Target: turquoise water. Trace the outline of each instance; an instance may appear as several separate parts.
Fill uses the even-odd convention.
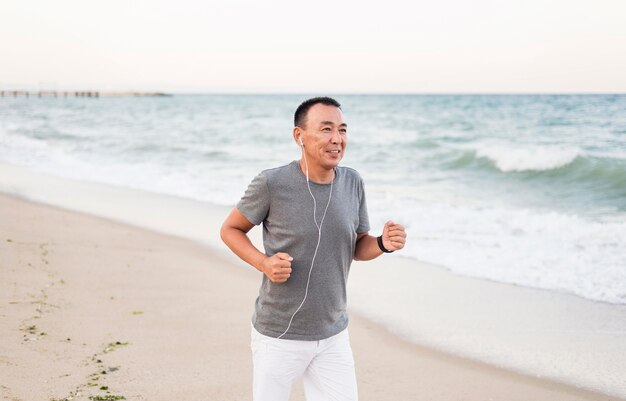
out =
[[[410,257],[439,264],[458,274],[569,293],[604,302],[626,304],[626,95],[461,95],[389,95],[385,96],[339,95],[349,127],[349,144],[343,164],[358,169],[365,180],[374,234],[388,218],[401,221],[409,228],[410,241],[404,253]],[[307,95],[178,95],[164,98],[0,98],[0,161],[55,175],[147,190],[226,205],[235,204],[256,172],[299,158],[299,150],[291,138],[292,112]]]

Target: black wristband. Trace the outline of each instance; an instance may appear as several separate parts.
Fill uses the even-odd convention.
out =
[[[378,236],[377,238],[377,242],[379,247],[382,252],[387,253],[391,253],[395,251],[391,250],[388,250],[384,247],[382,239],[382,236]]]

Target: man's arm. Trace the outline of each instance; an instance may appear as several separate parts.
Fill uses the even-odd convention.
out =
[[[224,222],[221,228],[220,233],[221,237],[224,242],[236,255],[249,264],[265,274],[272,282],[281,283],[286,281],[290,277],[291,269],[291,262],[293,259],[289,254],[281,252],[268,256],[257,249],[250,240],[247,234],[254,226],[237,208],[234,208]]]
[[[383,254],[383,252],[378,245],[376,237],[370,235],[366,232],[357,234],[357,236],[354,259],[360,261],[364,261],[371,260]],[[384,226],[382,236],[383,246],[388,250],[393,251],[401,249],[404,247],[406,240],[406,233],[405,229],[401,224],[397,224],[389,220]]]

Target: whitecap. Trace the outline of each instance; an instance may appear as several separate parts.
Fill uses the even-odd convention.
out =
[[[512,147],[511,145],[491,144],[481,144],[474,150],[477,158],[485,158],[492,162],[501,172],[543,171],[561,168],[570,164],[578,157],[583,155],[582,149],[575,147],[523,145]]]

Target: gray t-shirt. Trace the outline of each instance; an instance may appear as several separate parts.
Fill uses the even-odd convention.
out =
[[[293,257],[291,277],[284,283],[273,283],[264,275],[252,320],[255,329],[262,334],[272,337],[279,337],[289,325],[289,320],[304,298],[308,275],[318,238],[318,231],[313,219],[313,200],[307,186],[306,178],[300,168],[297,160],[287,165],[264,171],[254,178],[236,208],[252,223],[256,225],[263,223],[263,238],[265,253],[270,256],[279,252],[285,252]],[[322,228],[321,241],[313,267],[306,301],[294,317],[289,330],[282,338],[296,340],[322,340],[340,332],[348,326],[346,285],[350,266],[354,255],[357,233],[370,231],[363,182],[356,170],[338,166],[332,188],[332,196]],[[319,184],[311,181],[310,186],[317,203],[317,223],[321,220],[330,194],[331,184]]]

